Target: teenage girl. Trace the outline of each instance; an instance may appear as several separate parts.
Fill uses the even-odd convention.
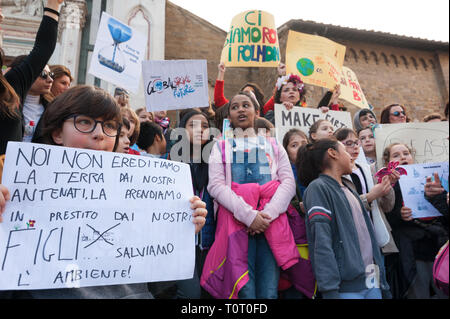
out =
[[[111,152],[115,151],[121,128],[121,119],[120,110],[114,98],[104,90],[91,86],[75,86],[60,95],[47,108],[43,116],[43,135],[48,144],[77,148]],[[106,298],[152,298],[145,283],[137,284],[89,287],[74,289],[67,288],[63,289],[36,290],[24,292],[28,298]],[[204,202],[195,196],[191,200],[191,208],[194,209],[193,222],[196,226],[196,232],[200,231],[205,222],[206,211]],[[5,202],[9,197],[8,193],[4,186],[0,186],[0,212],[4,211]]]
[[[285,150],[277,144],[276,140],[257,135],[254,129],[257,111],[257,103],[251,94],[240,92],[230,100],[228,116],[234,132],[234,137],[216,143],[212,150],[209,163],[209,178],[208,191],[218,204],[216,237],[207,257],[201,280],[202,286],[216,298],[241,298],[245,299],[264,298],[277,298],[277,291],[281,268],[286,269],[298,262],[299,255],[285,213],[295,193],[295,182],[288,157]]]

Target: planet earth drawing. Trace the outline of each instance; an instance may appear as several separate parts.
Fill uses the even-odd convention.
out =
[[[314,64],[310,59],[306,58],[301,58],[297,63],[297,68],[300,73],[304,76],[309,76],[314,73]]]

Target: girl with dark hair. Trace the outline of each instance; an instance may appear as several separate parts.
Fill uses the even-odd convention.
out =
[[[209,179],[208,190],[218,204],[215,240],[208,254],[201,278],[201,284],[214,298],[241,298],[245,299],[264,298],[277,298],[280,269],[286,270],[298,263],[299,255],[289,223],[286,211],[295,192],[295,183],[287,154],[283,147],[280,147],[275,139],[257,135],[255,131],[256,103],[252,95],[241,91],[229,101],[229,117],[235,136],[217,142],[212,149],[209,164]]]
[[[166,159],[170,159],[169,153],[166,152],[167,141],[166,140],[162,128],[158,124],[151,122],[143,122],[140,126],[140,133],[137,142],[137,146],[142,150],[141,155],[150,157]]]
[[[381,299],[382,295],[386,298],[390,297],[389,288],[385,278],[384,263],[375,236],[371,221],[357,193],[346,186],[343,181],[343,176],[352,173],[351,157],[346,151],[344,145],[333,138],[326,138],[300,148],[297,161],[297,168],[300,182],[307,186],[303,199],[306,213],[306,223],[310,256],[319,289],[325,299]]]
[[[91,86],[76,86],[59,95],[48,107],[44,113],[43,118],[44,125],[43,129],[44,135],[49,144],[85,149],[110,152],[115,150],[120,130],[121,116],[119,107],[113,97],[104,90]],[[78,299],[83,298],[88,299],[105,298],[105,299],[130,297],[147,299],[152,297],[145,282],[140,284],[129,284],[109,286],[100,286],[70,289],[55,289],[22,291],[24,298],[47,298]],[[191,200],[191,207],[194,211],[192,220],[196,227],[197,234],[205,224],[206,206],[198,197],[194,196]],[[5,193],[0,185],[0,208],[5,199]]]
[[[268,101],[264,107],[264,117],[274,123],[274,104],[284,104],[287,109],[289,110],[296,106],[306,107],[306,101],[305,97],[306,93],[305,87],[303,82],[299,76],[291,74],[286,76],[286,66],[281,62],[277,69],[278,71],[278,76],[279,76],[275,85],[273,97]]]
[[[295,165],[297,158],[298,151],[300,147],[309,143],[308,137],[304,132],[299,129],[294,128],[288,131],[285,135],[283,139],[283,146],[287,152],[290,161],[297,187],[297,196],[301,201],[305,188],[298,180],[297,170]]]
[[[102,89],[86,85],[80,85],[72,88],[63,93],[50,103],[47,108],[42,117],[43,127],[43,139],[46,144],[58,145],[62,145],[70,147],[77,147],[79,138],[84,148],[93,148],[105,151],[114,151],[117,144],[117,137],[120,132],[120,124],[122,120],[121,114],[116,102],[112,96]],[[87,138],[93,137],[88,134],[62,134],[66,129],[75,133],[83,133],[84,125],[92,124],[92,121],[101,118],[102,126],[107,132],[102,132],[107,135],[100,139],[92,138],[92,147],[90,147]]]
[[[405,107],[402,105],[396,103],[387,106],[382,110],[381,115],[381,119],[380,124],[388,124],[405,123],[410,122],[410,120],[407,115]]]
[[[207,253],[214,241],[215,226],[214,211],[214,205],[212,196],[208,192],[207,187],[209,180],[208,166],[209,152],[209,143],[213,141],[210,130],[211,126],[207,114],[199,110],[193,109],[184,113],[178,125],[179,128],[185,129],[185,133],[180,141],[172,147],[172,159],[176,149],[178,149],[178,143],[182,144],[177,155],[180,156],[183,161],[186,160],[190,167],[192,179],[194,194],[200,198],[206,203],[206,208],[208,212],[205,225],[197,237],[196,262],[193,279],[178,281],[176,282],[177,290],[177,298],[184,299],[199,299],[202,297],[208,297],[207,293],[201,289],[200,282],[200,278]],[[188,152],[187,156],[181,152]]]
[[[43,18],[36,36],[36,40],[33,49],[28,56],[24,59],[16,66],[12,68],[4,75],[0,72],[0,155],[5,154],[8,141],[23,141],[24,122],[23,115],[23,103],[28,92],[35,81],[40,75],[43,76],[42,72],[48,61],[53,53],[56,43],[57,37],[59,13],[55,14],[54,12],[58,12],[63,0],[47,0]],[[46,73],[45,77],[49,76]]]

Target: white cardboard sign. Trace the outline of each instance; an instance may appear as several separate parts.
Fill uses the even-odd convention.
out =
[[[431,176],[434,180],[433,174],[437,173],[444,188],[448,189],[449,167],[449,162],[442,162],[440,163],[431,163],[408,165],[401,166],[407,171],[407,175],[402,175],[399,181],[405,206],[411,209],[413,218],[417,218],[442,216],[436,208],[424,198],[424,187],[426,183],[426,178]]]
[[[154,158],[37,144],[9,142],[7,150],[3,178],[3,184],[9,189],[11,196],[3,216],[4,222],[0,224],[0,290],[28,290],[111,285],[187,279],[192,278],[195,264],[195,237],[189,200],[193,195],[191,184],[190,170],[187,164]]]
[[[99,27],[96,41],[90,65],[89,73],[104,80],[126,89],[134,93],[138,92],[142,69],[141,65],[144,58],[147,45],[147,37],[135,29],[123,23],[103,11]]]
[[[162,61],[144,61],[142,65],[143,70],[146,105],[149,112],[184,109],[199,107],[209,107],[208,83],[207,68],[206,60],[164,60]]]
[[[340,128],[353,128],[353,126],[350,112],[336,111],[329,111],[324,114],[321,110],[312,108],[296,107],[288,111],[283,104],[276,104],[274,108],[276,135],[277,139],[281,144],[284,136],[291,128],[297,128],[303,131],[307,135],[309,136],[309,130],[312,125],[320,119],[324,119],[330,121],[336,130]]]

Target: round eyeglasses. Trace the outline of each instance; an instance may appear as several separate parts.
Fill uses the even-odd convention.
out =
[[[347,147],[351,147],[360,146],[361,142],[360,140],[356,140],[354,141],[351,140],[347,141],[343,144]]]
[[[72,115],[66,119],[73,118],[74,127],[81,133],[89,133],[93,132],[96,128],[97,124],[101,123],[102,130],[104,134],[110,137],[116,137],[119,133],[120,129],[120,125],[116,120],[100,121],[96,120],[88,116],[82,115]]]

